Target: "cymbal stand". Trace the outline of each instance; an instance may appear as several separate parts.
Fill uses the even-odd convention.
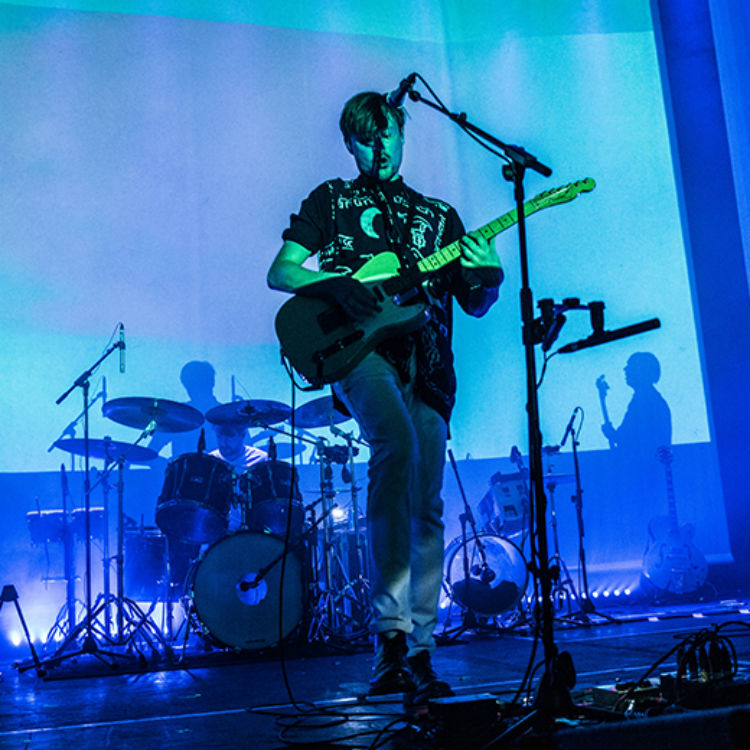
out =
[[[113,558],[105,557],[109,564],[110,559],[114,559],[116,564],[116,592],[114,596],[105,592],[105,612],[109,612],[109,605],[115,606],[116,637],[114,643],[120,646],[136,646],[136,638],[140,637],[151,650],[153,655],[161,655],[157,646],[161,646],[167,655],[171,657],[171,648],[162,632],[150,617],[150,612],[144,613],[135,601],[126,597],[124,589],[124,470],[128,453],[140,443],[151,435],[157,425],[152,421],[130,447],[114,458],[108,458],[108,462],[103,472],[102,486],[106,486],[106,478],[115,466],[117,466],[117,525],[116,529],[117,541],[117,551]],[[105,532],[108,536],[108,525]]]
[[[351,454],[341,446],[327,446],[325,439],[320,438],[317,453],[321,469],[321,501],[323,505],[323,515],[316,523],[325,519],[322,529],[322,562],[324,581],[318,588],[318,600],[315,609],[314,624],[310,631],[313,638],[318,636],[325,640],[331,637],[344,637],[350,640],[367,631],[363,621],[369,612],[367,601],[367,583],[359,570],[354,577],[344,561],[339,542],[342,536],[334,533],[332,521],[332,512],[336,506],[332,501],[336,494],[332,482],[332,463],[346,464]],[[355,539],[359,534],[358,524],[355,524]]]
[[[582,595],[578,599],[581,611],[577,616],[585,619],[587,623],[591,622],[587,615],[594,614],[610,622],[619,624],[621,620],[597,611],[593,604],[589,593],[586,566],[586,559],[584,545],[584,527],[582,511],[583,494],[578,454],[579,436],[582,425],[582,420],[577,430],[571,431],[572,441],[572,449],[576,489],[571,498],[576,510],[576,514],[579,546],[578,550],[580,577],[580,582],[582,586]]]
[[[549,561],[549,566],[553,573],[553,581],[551,593],[552,602],[560,608],[564,603],[567,608],[567,617],[556,617],[559,621],[567,622],[574,619],[570,600],[575,600],[581,607],[581,601],[573,582],[566,564],[560,553],[556,510],[554,500],[556,483],[548,481],[546,485],[549,494],[550,512],[550,523],[552,530],[554,552]]]
[[[354,577],[349,570],[350,581],[353,577],[359,580],[369,580],[369,561],[366,534],[364,538],[360,533],[359,524],[360,515],[359,511],[358,494],[359,488],[356,481],[354,457],[358,455],[359,449],[353,445],[355,441],[367,447],[367,443],[359,438],[355,438],[353,432],[345,432],[339,428],[331,421],[329,426],[332,434],[345,440],[347,444],[347,454],[346,469],[342,469],[342,479],[350,485],[351,504],[350,509],[350,529],[354,535],[357,566]]]

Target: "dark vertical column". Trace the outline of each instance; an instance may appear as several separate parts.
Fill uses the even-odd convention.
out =
[[[737,565],[736,570],[746,585],[749,562],[750,513],[750,299],[730,157],[708,0],[651,0],[676,176],[682,202],[683,229],[692,272],[692,292],[700,338],[713,438],[717,447],[732,549]]]

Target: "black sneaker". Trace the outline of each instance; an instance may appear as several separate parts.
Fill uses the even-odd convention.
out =
[[[404,707],[411,708],[426,706],[430,699],[454,696],[454,692],[446,682],[439,680],[432,666],[429,651],[425,650],[419,652],[414,656],[407,659],[414,680],[415,688],[404,696]]]
[[[406,657],[407,649],[405,632],[400,631],[377,634],[377,647],[373,669],[373,673],[368,694],[372,696],[410,692],[415,690],[415,684],[411,677]]]

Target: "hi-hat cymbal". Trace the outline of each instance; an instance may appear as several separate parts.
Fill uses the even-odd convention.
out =
[[[104,416],[126,426],[143,429],[155,422],[155,431],[164,432],[185,432],[194,430],[201,426],[204,420],[202,413],[190,405],[163,399],[144,397],[123,397],[106,402],[102,408]]]
[[[295,426],[305,428],[322,427],[340,423],[346,421],[351,418],[334,409],[333,396],[324,396],[309,402],[297,408],[295,414]]]
[[[268,400],[243,400],[220,405],[209,410],[206,414],[206,419],[214,425],[223,425],[268,426],[287,420],[290,414],[290,407],[280,402]]]
[[[89,438],[89,454],[90,458],[104,459],[109,462],[122,458],[127,463],[146,463],[155,459],[158,455],[154,450],[144,446],[140,446],[108,439],[93,439]],[[58,439],[54,444],[54,447],[78,455],[85,455],[85,440],[81,438]]]

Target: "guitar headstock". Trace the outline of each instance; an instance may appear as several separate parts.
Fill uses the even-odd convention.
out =
[[[585,179],[570,183],[563,186],[546,191],[539,194],[532,201],[539,202],[545,206],[555,205],[571,201],[577,197],[581,192],[589,192],[594,189],[596,184],[594,178],[585,178]]]
[[[599,392],[600,396],[604,397],[609,389],[610,387],[607,382],[603,374],[596,379],[596,386]]]

